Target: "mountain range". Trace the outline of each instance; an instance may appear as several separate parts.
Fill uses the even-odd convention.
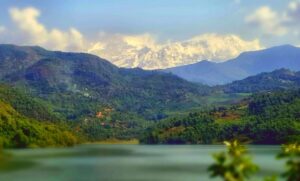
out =
[[[137,67],[145,69],[163,69],[178,66],[194,63],[198,61],[198,60],[209,59],[216,61],[223,61],[230,58],[235,57],[241,52],[248,50],[255,50],[262,49],[258,40],[250,41],[246,41],[235,35],[229,35],[205,34],[185,40],[162,42],[157,42],[155,37],[148,34],[144,34],[139,36],[132,36],[103,34],[102,40],[87,52],[89,52],[100,56],[110,61],[117,66],[130,68]]]
[[[101,58],[90,54],[50,51],[40,47],[32,46],[0,45],[0,107],[0,124],[6,125],[5,129],[11,130],[0,135],[4,140],[0,140],[0,146],[13,147],[45,146],[42,141],[46,139],[45,145],[71,145],[77,142],[76,136],[93,141],[111,138],[125,139],[138,138],[145,133],[155,140],[166,137],[161,143],[184,143],[189,142],[196,143],[204,137],[213,138],[215,133],[221,135],[220,140],[227,132],[227,123],[219,130],[219,121],[234,121],[229,123],[233,131],[229,136],[232,136],[236,126],[234,120],[241,121],[249,118],[241,128],[242,136],[247,130],[242,130],[253,125],[257,126],[254,131],[265,134],[260,125],[269,126],[269,118],[274,111],[266,110],[268,114],[266,119],[261,123],[252,122],[251,116],[257,114],[248,115],[248,107],[254,110],[260,110],[261,103],[283,102],[292,98],[300,93],[291,94],[287,91],[288,99],[279,93],[280,100],[275,92],[271,94],[272,101],[264,101],[270,92],[300,88],[300,72],[295,72],[300,68],[298,61],[300,54],[298,48],[290,46],[282,46],[255,52],[247,52],[234,59],[224,63],[213,63],[206,61],[186,66],[198,72],[204,72],[212,77],[205,76],[201,82],[212,80],[213,75],[219,75],[213,80],[222,81],[234,81],[225,85],[211,86],[190,82],[172,73],[159,70],[145,70],[137,68],[120,68]],[[281,115],[287,117],[286,111],[282,111],[279,116],[275,114],[276,122],[275,127],[285,127],[280,132],[284,133],[291,130],[297,135],[298,131],[290,124],[281,119]],[[298,115],[298,97],[287,109],[294,109],[295,120]],[[247,134],[247,139],[256,141],[261,139]],[[233,102],[240,102],[229,110],[225,109]],[[240,101],[243,97],[260,92],[264,93],[248,97]],[[166,134],[161,136],[161,128],[166,129]],[[151,126],[155,127],[159,132],[151,131]],[[273,142],[282,143],[281,137]],[[212,140],[202,140],[202,143],[208,143]],[[38,134],[31,134],[38,129]],[[197,114],[189,113],[196,110]],[[45,135],[51,135],[48,140]],[[259,98],[258,104],[254,101]],[[214,108],[212,112],[206,111]],[[249,103],[249,98],[254,100]],[[250,106],[245,106],[245,101]],[[215,129],[222,131],[217,133]],[[200,65],[198,70],[196,65]],[[272,108],[276,108],[276,104]]]
[[[216,63],[209,61],[203,61],[193,64],[176,67],[163,70],[165,72],[169,72],[174,74],[189,81],[194,82],[203,83],[209,85],[217,85],[229,83],[236,80],[240,80],[245,78],[251,76],[264,72],[269,72],[273,71],[277,69],[286,68],[291,70],[296,71],[300,70],[300,48],[289,45],[284,45],[261,50],[241,53],[238,57],[221,63]]]
[[[137,68],[119,68],[106,60],[90,54],[50,51],[37,46],[0,45],[0,79],[2,83],[9,84],[19,88],[50,103],[53,107],[54,112],[62,115],[67,119],[78,119],[83,116],[94,116],[97,111],[105,107],[109,107],[123,113],[132,113],[146,119],[160,119],[166,116],[166,112],[188,109],[206,104],[203,96],[213,95],[216,90],[226,93],[249,93],[299,87],[299,73],[293,71],[300,70],[300,64],[298,60],[300,56],[300,49],[289,45],[280,46],[263,50],[243,53],[236,58],[223,63],[216,63],[205,61],[194,64],[163,70],[145,70]],[[199,84],[199,82],[211,85],[228,83],[222,86],[211,87]],[[261,72],[275,71],[270,73]],[[288,68],[289,70],[280,68]]]
[[[174,110],[200,105],[201,103],[199,98],[208,93],[207,86],[200,86],[189,82],[171,74],[157,71],[147,71],[140,69],[132,69],[118,68],[106,60],[93,55],[81,53],[72,53],[53,51],[49,51],[39,47],[7,45],[0,45],[0,78],[1,82],[15,86],[24,90],[33,95],[53,103],[56,112],[64,114],[69,119],[75,118],[81,115],[93,114],[102,107],[110,107],[122,112],[132,112],[146,117],[150,119],[156,115],[162,114],[163,110],[171,109]]]

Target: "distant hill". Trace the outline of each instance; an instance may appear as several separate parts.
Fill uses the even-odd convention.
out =
[[[300,72],[295,72],[288,69],[280,69],[272,72],[267,73],[263,73],[253,76],[248,77],[242,80],[235,81],[229,84],[224,85],[219,87],[220,88],[226,93],[252,93],[264,91],[269,91],[280,90],[293,89],[300,88]]]
[[[156,116],[163,116],[165,110],[174,110],[187,108],[201,104],[200,97],[208,94],[208,87],[194,84],[180,78],[171,74],[155,71],[147,71],[140,69],[126,69],[117,67],[105,60],[93,55],[82,53],[73,53],[52,51],[48,51],[40,47],[21,46],[9,45],[0,45],[0,80],[5,83],[16,86],[55,105],[55,112],[60,113],[65,115],[67,119],[76,119],[83,115],[89,115],[94,116],[96,111],[103,107],[111,107],[119,111],[133,112],[148,119],[156,119]]]
[[[162,121],[145,131],[143,136],[140,141],[143,143],[154,144],[214,144],[223,142],[225,140],[234,140],[236,139],[246,143],[263,144],[281,144],[289,142],[296,142],[300,141],[299,115],[300,105],[300,89],[296,90],[289,90],[259,93],[255,94],[250,97],[230,106],[224,107],[216,107],[207,111],[204,110],[188,114],[189,115],[173,118],[169,118]]]
[[[255,75],[264,72],[268,72],[273,71],[277,69],[286,68],[295,71],[300,71],[300,48],[295,47],[290,45],[283,45],[258,51],[246,52],[242,53],[236,58],[227,61],[222,63],[216,63],[207,61],[203,61],[194,64],[171,68],[163,70],[165,72],[170,72],[180,77],[190,81],[195,82],[204,83],[210,85],[224,84],[229,83],[236,80],[240,80],[245,78],[249,76]]]

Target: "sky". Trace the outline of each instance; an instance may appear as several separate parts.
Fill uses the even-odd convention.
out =
[[[241,52],[255,50],[285,44],[300,45],[300,1],[294,0],[181,0],[153,0],[149,1],[143,0],[56,0],[0,0],[0,43],[7,43],[21,45],[38,45],[51,50],[74,51],[93,53],[109,60],[116,65],[124,67],[141,67],[147,69],[165,68],[192,63],[203,60],[221,62],[238,56]]]

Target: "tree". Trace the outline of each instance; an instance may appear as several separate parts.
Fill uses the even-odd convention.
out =
[[[21,148],[27,147],[29,143],[29,139],[28,138],[23,132],[24,131],[18,130],[13,139],[15,143],[16,147]]]
[[[288,181],[300,181],[300,144],[294,143],[296,144],[283,145],[281,153],[278,156],[279,159],[286,159],[287,161],[286,163],[287,169],[283,175],[287,180]]]
[[[248,152],[245,146],[241,145],[240,145],[238,141],[228,142],[226,141],[224,142],[227,147],[227,151],[215,154],[214,155],[215,163],[209,167],[209,171],[211,172],[211,177],[221,177],[226,181],[243,181],[247,179],[258,170],[258,166],[253,163],[251,159],[248,155]]]

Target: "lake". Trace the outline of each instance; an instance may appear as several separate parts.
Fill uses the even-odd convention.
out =
[[[211,157],[212,153],[224,150],[224,146],[184,145],[169,146],[167,145],[96,145],[91,144],[87,145],[82,145],[71,148],[62,148],[9,150],[13,156],[10,162],[0,172],[0,180],[7,181],[95,181],[93,180],[102,181],[176,181],[203,181],[210,180],[207,168],[213,161]],[[259,175],[261,176],[277,174],[282,172],[284,167],[284,162],[273,159],[280,149],[278,146],[251,146],[250,150],[256,162],[260,165],[261,169]]]

